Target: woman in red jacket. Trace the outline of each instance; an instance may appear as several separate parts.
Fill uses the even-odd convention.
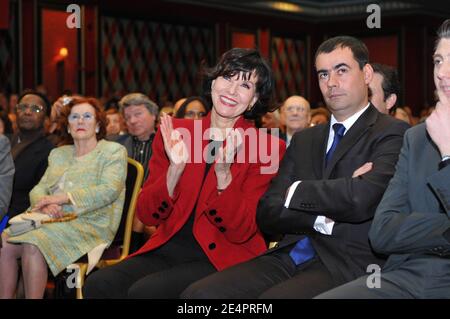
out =
[[[271,69],[256,50],[246,49],[232,49],[224,54],[218,64],[205,72],[204,88],[206,95],[211,98],[213,107],[209,115],[201,120],[174,119],[163,115],[160,128],[153,144],[153,155],[149,163],[150,176],[144,185],[138,200],[137,211],[138,217],[144,224],[158,226],[156,231],[144,246],[125,261],[92,274],[88,279],[84,288],[84,296],[88,298],[176,298],[189,284],[217,271],[248,260],[264,252],[266,248],[265,241],[255,222],[256,205],[278,169],[278,164],[285,151],[285,145],[281,140],[261,130],[256,129],[248,118],[254,118],[271,110],[269,104],[273,87],[273,79]]]

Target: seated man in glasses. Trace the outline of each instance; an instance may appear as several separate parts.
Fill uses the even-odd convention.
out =
[[[22,94],[19,98],[15,109],[17,120],[18,132],[12,136],[11,143],[11,152],[15,166],[15,171],[12,198],[8,212],[9,219],[24,211],[30,206],[29,195],[32,188],[39,182],[47,167],[49,153],[55,146],[45,137],[44,130],[44,120],[49,111],[50,104],[47,98],[40,93],[31,91]]]

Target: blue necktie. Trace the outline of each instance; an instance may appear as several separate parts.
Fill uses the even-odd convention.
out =
[[[298,241],[294,247],[290,252],[289,255],[296,265],[299,265],[311,259],[315,256],[315,252],[310,240],[306,235],[305,237]],[[333,130],[335,131],[333,142],[331,147],[327,153],[325,159],[327,165],[330,158],[331,160],[332,155],[341,139],[344,135],[345,129],[344,125],[336,122],[333,126]]]
[[[344,125],[339,123],[335,123],[333,126],[334,133],[335,131],[333,142],[331,146],[331,147],[326,154],[325,159],[325,165],[327,166],[338,144],[344,135],[345,130],[345,126]]]
[[[298,241],[294,247],[290,252],[289,255],[296,265],[299,265],[313,258],[315,254],[314,248],[313,248],[309,238],[305,236],[304,238]]]

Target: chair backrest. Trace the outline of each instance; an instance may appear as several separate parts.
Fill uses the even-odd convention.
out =
[[[134,159],[128,157],[127,177],[126,178],[126,192],[122,215],[120,224],[115,237],[111,246],[122,246],[121,253],[121,257],[124,257],[128,255],[129,251],[133,223],[138,195],[142,185],[144,176],[144,170],[142,165]]]

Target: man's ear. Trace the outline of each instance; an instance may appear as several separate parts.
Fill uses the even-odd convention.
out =
[[[397,100],[397,95],[393,93],[391,94],[390,94],[388,98],[386,100],[386,109],[389,111],[395,104]]]
[[[368,64],[365,64],[363,68],[364,76],[365,83],[368,85],[372,80],[374,71],[371,65],[367,63]]]

